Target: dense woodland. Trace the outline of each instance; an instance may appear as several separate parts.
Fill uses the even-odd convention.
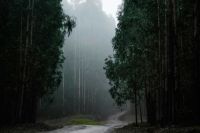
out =
[[[63,13],[63,10],[61,4],[61,0],[1,0],[0,4],[0,72],[0,124],[3,125],[8,124],[25,123],[35,122],[38,103],[38,100],[45,95],[50,95],[60,84],[62,77],[62,63],[64,59],[62,48],[66,31],[69,36],[75,24],[73,19]]]
[[[110,84],[112,87],[110,90],[111,95],[119,105],[124,103],[129,100],[135,104],[136,124],[139,118],[136,116],[141,112],[140,108],[141,102],[145,101],[147,113],[147,121],[152,125],[156,124],[164,126],[170,125],[189,124],[200,124],[200,99],[199,95],[200,87],[199,85],[200,81],[200,54],[199,52],[200,48],[199,44],[200,34],[200,4],[199,0],[125,0],[119,12],[118,17],[119,22],[116,30],[116,34],[112,41],[113,43],[114,54],[105,60],[106,64],[105,68],[107,77],[110,79]]]

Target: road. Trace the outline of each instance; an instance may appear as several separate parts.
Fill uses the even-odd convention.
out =
[[[119,120],[119,117],[126,113],[127,112],[122,112],[117,114],[116,114],[112,116],[108,119],[107,124],[99,126],[93,125],[87,125],[71,126],[65,126],[64,128],[48,132],[42,132],[45,133],[109,133],[115,128],[119,128],[124,126],[128,124],[128,122],[124,122]]]

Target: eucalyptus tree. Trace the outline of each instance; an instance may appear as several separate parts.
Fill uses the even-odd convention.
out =
[[[63,13],[61,4],[61,0],[52,0],[48,1],[44,0],[15,0],[10,1],[0,1],[0,16],[1,20],[0,33],[1,53],[0,60],[2,61],[0,73],[1,73],[1,88],[0,93],[1,109],[0,113],[1,117],[0,123],[5,124],[36,122],[37,106],[39,98],[52,93],[59,86],[61,79],[61,71],[62,63],[64,59],[62,49],[65,34],[67,31],[69,36],[76,23],[72,19]]]
[[[110,81],[111,87],[110,92],[115,101],[120,105],[129,100],[135,103],[136,122],[137,124],[138,100],[142,93],[146,100],[147,118],[149,123],[154,124],[158,123],[162,125],[166,125],[182,123],[184,120],[184,123],[199,122],[197,116],[199,109],[195,106],[199,105],[198,94],[199,86],[197,85],[199,69],[198,68],[199,61],[198,54],[199,48],[195,40],[198,40],[199,36],[199,13],[197,13],[199,9],[199,2],[195,1],[191,2],[184,0],[134,0],[124,0],[123,6],[119,12],[118,18],[119,22],[113,42],[114,55],[105,60],[106,66],[105,65],[106,74]]]

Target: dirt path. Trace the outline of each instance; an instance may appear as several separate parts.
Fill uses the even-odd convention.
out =
[[[65,126],[64,128],[48,132],[40,132],[43,133],[109,133],[115,128],[119,128],[124,126],[128,124],[128,122],[124,122],[119,120],[119,117],[125,114],[127,112],[122,112],[118,113],[112,116],[108,119],[107,124],[103,125],[85,125],[69,126]]]

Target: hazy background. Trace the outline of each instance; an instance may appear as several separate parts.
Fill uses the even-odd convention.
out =
[[[43,115],[59,116],[63,115],[84,114],[88,114],[103,118],[109,115],[115,111],[116,107],[114,102],[110,96],[109,91],[109,85],[105,75],[105,71],[103,70],[104,64],[104,59],[110,55],[112,55],[112,46],[111,42],[115,32],[115,28],[117,23],[117,11],[120,4],[122,0],[63,0],[63,8],[65,13],[73,16],[76,21],[76,26],[72,33],[70,37],[66,37],[64,48],[64,52],[65,60],[63,69],[64,73],[63,77],[64,81],[60,87],[53,96],[54,100],[52,104],[42,105],[46,104],[46,99],[41,100],[42,109]],[[46,113],[47,109],[49,113]]]

